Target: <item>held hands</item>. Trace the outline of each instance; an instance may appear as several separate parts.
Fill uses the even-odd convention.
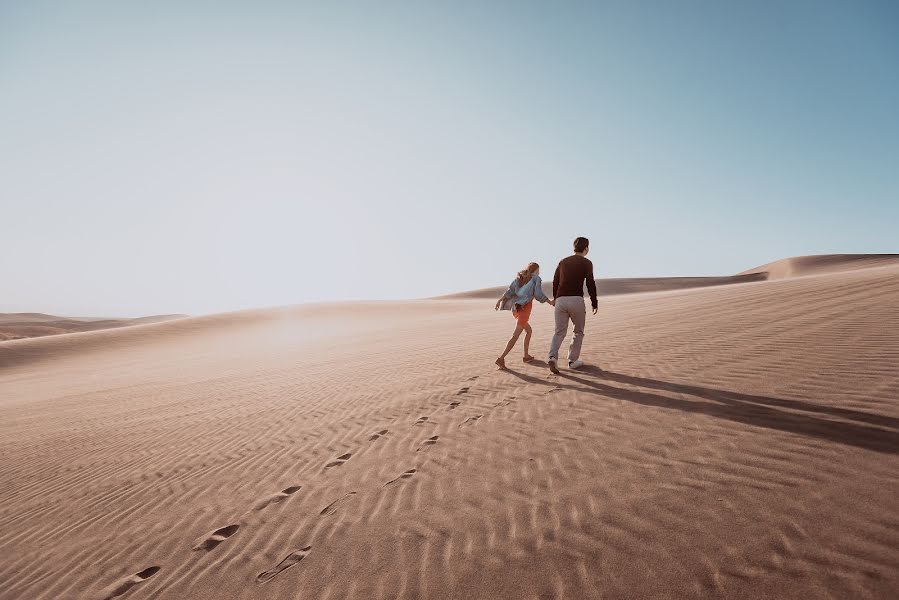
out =
[[[555,305],[555,301],[554,299],[551,299],[547,300],[547,302],[549,305],[554,307]]]

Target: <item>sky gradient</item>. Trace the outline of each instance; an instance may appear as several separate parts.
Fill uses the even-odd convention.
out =
[[[0,312],[47,312],[66,315],[129,316],[164,313],[204,313],[325,300],[409,298],[505,284],[528,261],[539,261],[548,275],[577,235],[588,236],[598,277],[724,275],[788,256],[827,253],[899,252],[899,16],[896,2],[837,2],[382,2],[378,3],[216,2],[2,2],[0,10]]]

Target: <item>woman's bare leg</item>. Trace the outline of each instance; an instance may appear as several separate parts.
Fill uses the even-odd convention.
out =
[[[517,325],[504,351],[501,355],[496,361],[496,364],[502,368],[505,368],[504,358],[512,349],[517,342],[520,335],[523,330],[523,326]]]
[[[525,334],[526,333],[524,341],[524,355],[523,359],[526,363],[535,358],[529,354],[529,345],[531,340],[532,334],[532,327],[527,323],[524,327]]]

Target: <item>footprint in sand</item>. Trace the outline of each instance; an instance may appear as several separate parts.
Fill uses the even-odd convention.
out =
[[[389,434],[389,430],[385,429],[377,432],[373,434],[372,435],[369,439],[370,442],[379,439],[379,438],[385,436],[388,432]]]
[[[479,376],[476,375],[469,378],[468,381],[472,381],[477,380]]]
[[[298,550],[292,552],[273,568],[271,570],[260,573],[256,578],[257,583],[266,583],[270,581],[279,574],[303,560],[308,554],[312,546],[307,546]]]
[[[325,465],[325,469],[339,466],[344,464],[352,455],[351,453],[347,453],[338,457],[333,461]]]
[[[425,440],[422,444],[416,451],[426,451],[432,446],[436,444],[439,439],[439,435],[435,435]]]
[[[469,392],[470,388],[468,387],[463,387],[458,391],[456,395],[462,395],[468,392]]]
[[[494,405],[494,408],[503,407],[507,406],[514,402],[514,399],[509,398],[511,399],[505,399],[501,401]]]
[[[462,403],[459,401],[453,401],[448,405],[448,409],[452,410],[459,406]]]
[[[192,547],[194,551],[203,550],[211,550],[228,538],[235,534],[239,529],[239,525],[233,524],[218,529],[210,533]]]
[[[328,516],[332,515],[336,512],[340,505],[344,503],[352,496],[357,493],[353,491],[340,498],[334,501],[324,508],[320,513],[321,516]]]
[[[435,422],[431,421],[430,421],[428,416],[421,416],[415,423],[415,425],[419,425],[427,423],[432,424],[436,424]]]
[[[261,510],[269,505],[279,503],[302,488],[302,486],[292,486],[285,489],[278,493],[274,494],[258,503],[254,508],[256,511]]]
[[[406,480],[410,478],[416,473],[417,469],[412,469],[408,470],[402,474],[398,477],[386,483],[384,487],[390,486],[399,483],[404,480]]]
[[[145,581],[160,571],[160,567],[156,566],[152,566],[141,571],[129,577],[114,587],[104,598],[104,600],[109,600],[123,594],[129,590],[134,586],[139,584]]]
[[[459,425],[460,428],[466,426],[473,425],[484,415],[476,415],[466,419],[466,420]]]

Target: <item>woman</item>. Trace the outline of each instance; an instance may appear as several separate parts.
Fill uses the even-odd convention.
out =
[[[520,271],[507,290],[495,305],[495,310],[511,310],[517,321],[516,327],[502,355],[496,360],[496,364],[502,369],[506,368],[504,359],[515,345],[522,331],[525,333],[523,362],[529,362],[535,358],[529,354],[529,346],[532,334],[532,329],[528,322],[535,297],[541,303],[555,304],[544,293],[542,289],[542,282],[539,276],[539,267],[538,263],[530,262],[524,270]]]

